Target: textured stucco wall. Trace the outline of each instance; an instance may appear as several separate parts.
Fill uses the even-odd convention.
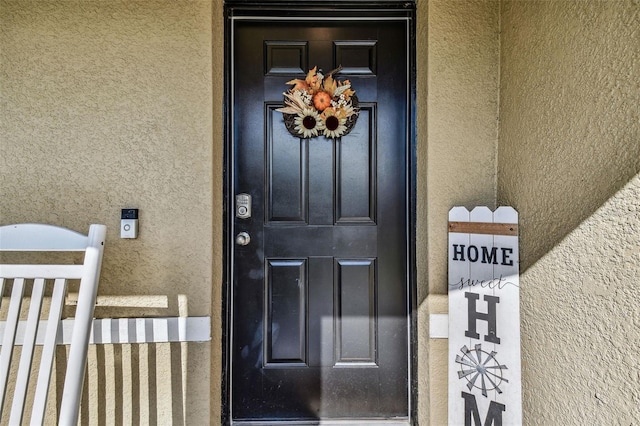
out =
[[[220,88],[220,83],[212,83],[212,2],[208,0],[158,1],[0,0],[0,215],[0,223],[49,222],[86,232],[90,223],[106,223],[108,230],[99,295],[165,295],[167,307],[149,307],[144,298],[136,299],[126,308],[97,307],[97,316],[210,315],[212,303],[212,285],[216,286],[214,299],[219,301],[220,266],[219,231],[220,216],[220,137],[214,146],[212,130],[221,131],[212,111],[212,87]],[[190,344],[184,356],[166,359],[189,362],[185,369],[186,416],[190,425],[208,422],[210,344]],[[137,240],[119,239],[120,208],[140,208],[140,232]],[[170,374],[171,361],[153,365],[159,382]],[[159,393],[156,406],[166,410],[167,403]],[[103,411],[97,422],[114,417]]]
[[[430,313],[447,313],[447,226],[448,210],[455,205],[464,205],[470,208],[477,205],[495,206],[498,107],[499,59],[499,5],[498,1],[472,0],[418,0],[417,49],[418,214],[417,247],[419,321],[418,328],[418,404],[420,424],[444,424],[447,418],[447,340],[428,340],[428,317]]]
[[[637,294],[640,272],[640,6],[637,1],[517,1],[504,1],[501,6],[501,68],[498,203],[514,205],[521,215],[521,297],[524,421],[528,424],[636,424],[640,416],[640,364],[635,350],[640,344],[640,305]]]
[[[502,9],[501,109],[499,189],[501,201],[512,202],[517,199],[519,208],[523,211],[522,248],[522,266],[526,269],[547,252],[633,176],[637,173],[640,166],[638,123],[640,108],[640,15],[638,2],[624,1],[514,1],[504,3]]]
[[[450,206],[511,204],[521,212],[521,227],[524,393],[526,423],[563,424],[606,423],[611,418],[631,423],[639,416],[638,365],[631,351],[639,342],[640,320],[632,286],[639,280],[640,94],[640,17],[636,1],[504,1],[418,0],[418,37],[418,181],[419,423],[442,424],[446,418],[446,341],[428,341],[428,314],[446,311],[446,218]],[[155,407],[163,420],[177,389],[162,380],[184,370],[187,424],[215,424],[220,417],[220,325],[221,242],[223,21],[221,0],[149,1],[58,1],[0,0],[0,197],[0,222],[43,221],[85,230],[89,223],[102,222],[109,227],[101,294],[167,295],[168,308],[99,308],[97,314],[130,316],[178,314],[178,295],[186,295],[189,315],[212,315],[213,345],[162,346],[143,349],[143,364],[132,362],[142,378],[149,369],[160,387],[149,406],[124,406],[122,401],[106,397],[124,378],[101,372],[100,365],[140,358],[132,348],[106,346],[93,355],[91,372],[107,389],[91,389],[104,406],[91,405],[89,414],[99,421],[117,418],[137,408],[144,417]],[[141,208],[141,232],[138,240],[118,239],[119,211],[123,206]]]
[[[428,2],[428,14],[419,16],[419,29],[427,32],[428,45],[418,46],[419,66],[420,71],[418,105],[421,114],[426,114],[426,122],[419,119],[418,130],[422,185],[419,192],[420,210],[427,213],[426,223],[429,293],[447,294],[447,255],[447,219],[449,209],[456,204],[471,207],[482,205],[495,206],[496,159],[498,122],[499,45],[499,10],[497,1],[475,0],[435,0]]]
[[[521,280],[523,395],[524,422],[530,424],[557,424],[570,425],[603,424],[635,425],[640,417],[640,366],[636,350],[640,345],[640,303],[636,292],[640,279],[640,173],[625,186],[524,273]]]
[[[212,0],[212,42],[213,46],[212,65],[213,113],[213,139],[214,143],[213,158],[213,178],[214,186],[213,190],[214,208],[212,213],[214,237],[213,242],[213,256],[212,263],[214,274],[213,288],[211,300],[212,334],[211,356],[210,409],[211,424],[215,425],[222,416],[222,377],[224,364],[222,357],[222,281],[223,259],[222,230],[223,218],[222,199],[223,177],[222,171],[224,142],[223,135],[224,95],[224,41],[224,23],[223,0]],[[219,171],[217,165],[221,165]]]

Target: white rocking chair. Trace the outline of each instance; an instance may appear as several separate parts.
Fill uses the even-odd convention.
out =
[[[30,421],[31,425],[41,425],[44,421],[48,392],[61,322],[68,280],[81,280],[58,420],[59,425],[73,425],[77,424],[99,277],[102,259],[106,229],[105,225],[91,225],[88,236],[60,227],[38,224],[19,224],[0,227],[0,251],[28,251],[39,252],[84,251],[84,263],[80,265],[68,264],[0,264],[0,297],[4,293],[5,285],[12,284],[11,296],[4,323],[4,332],[0,335],[1,341],[0,364],[0,419],[4,417],[2,410],[8,393],[12,400],[6,402],[11,405],[9,425],[17,425],[23,422],[28,386],[46,286],[53,286],[51,301],[46,327]],[[9,378],[12,374],[11,363],[15,345],[22,345],[19,363],[13,393],[8,392]],[[22,300],[30,299],[26,325],[20,319]],[[25,294],[25,287],[32,287],[31,294]]]

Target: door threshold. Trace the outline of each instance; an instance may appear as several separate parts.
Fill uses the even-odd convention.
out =
[[[410,426],[411,424],[410,419],[396,419],[392,420],[384,419],[350,419],[348,420],[301,420],[279,421],[232,421],[231,425],[246,426],[275,426],[279,425],[286,426],[309,426],[313,425],[326,426],[365,426],[374,425],[397,426]]]

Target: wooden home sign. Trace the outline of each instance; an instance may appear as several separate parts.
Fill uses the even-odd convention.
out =
[[[518,214],[512,207],[500,207],[493,212],[488,207],[477,207],[470,212],[465,207],[453,207],[449,213],[449,246],[448,250],[449,302],[449,370],[448,419],[449,425],[481,426],[522,425],[519,294]]]

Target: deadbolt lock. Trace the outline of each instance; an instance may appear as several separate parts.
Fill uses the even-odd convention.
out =
[[[241,193],[236,195],[236,217],[242,219],[247,219],[251,217],[251,195],[245,193]]]

